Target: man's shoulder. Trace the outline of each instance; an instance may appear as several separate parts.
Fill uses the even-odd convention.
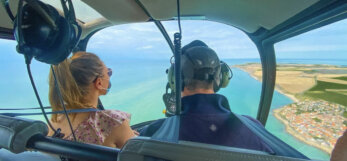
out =
[[[243,117],[257,124],[258,124],[258,125],[263,127],[263,124],[262,126],[261,122],[254,118],[250,116],[246,115],[241,115],[241,117]]]
[[[162,125],[167,118],[161,118],[163,119],[159,119],[154,121],[140,129],[138,131],[140,134],[140,136],[144,136],[151,137]]]

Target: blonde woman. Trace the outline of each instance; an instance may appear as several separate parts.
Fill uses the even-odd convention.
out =
[[[104,63],[95,54],[84,52],[77,52],[71,58],[53,67],[56,75],[58,84],[67,110],[78,109],[97,108],[98,100],[99,96],[106,95],[111,86],[110,82],[110,78],[112,74],[112,70],[106,67]],[[129,125],[130,118],[130,114],[116,110],[104,110],[102,111],[72,113],[68,114],[77,141],[87,143],[103,145],[105,146],[121,148],[127,140],[135,136],[135,135]],[[67,118],[64,114],[53,114],[51,120],[53,127],[57,129],[60,128],[64,135],[63,139],[74,140],[73,136],[70,129]],[[63,107],[59,98],[55,85],[53,76],[51,71],[49,78],[49,100],[53,111],[62,111]],[[54,132],[50,129],[49,133],[50,137]]]

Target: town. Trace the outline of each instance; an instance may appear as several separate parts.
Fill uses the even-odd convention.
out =
[[[292,129],[297,134],[292,134],[299,139],[326,151],[330,153],[335,144],[337,140],[343,133],[347,128],[347,110],[345,106],[325,101],[320,101],[307,100],[291,104],[290,104],[274,111],[276,117],[285,123],[287,127]]]

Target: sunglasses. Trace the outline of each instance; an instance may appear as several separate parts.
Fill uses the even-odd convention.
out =
[[[112,69],[111,68],[107,68],[108,72],[107,70],[107,74],[110,78],[112,75]],[[95,76],[97,77],[93,80],[94,83],[97,79],[98,77],[99,79],[99,76]]]
[[[112,69],[111,68],[107,68],[108,72],[107,73],[110,78],[112,75]]]

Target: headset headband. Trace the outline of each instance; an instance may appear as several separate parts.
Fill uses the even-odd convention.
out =
[[[232,76],[232,72],[230,68],[227,64],[222,61],[221,62],[215,52],[211,49],[203,42],[199,40],[195,40],[182,48],[182,59],[181,57],[182,63],[182,79],[187,78],[191,79],[204,80],[208,80],[213,79],[214,89],[216,93],[220,88],[226,88]],[[174,64],[171,63],[171,67],[167,70],[168,78],[168,82],[169,86],[174,93],[175,91],[175,85],[174,68]],[[214,52],[211,54],[205,53],[206,57],[210,57],[205,60],[198,60],[192,56],[196,54],[197,58],[204,56],[199,54],[199,50],[205,50],[209,52]],[[202,63],[207,63],[206,68],[200,68],[203,74],[194,74],[199,70],[194,69],[194,65],[198,65],[199,61]],[[212,65],[210,63],[214,60],[216,64]],[[182,91],[184,87],[184,82],[182,80]],[[198,53],[191,54],[196,51]],[[188,66],[184,66],[187,62]]]

